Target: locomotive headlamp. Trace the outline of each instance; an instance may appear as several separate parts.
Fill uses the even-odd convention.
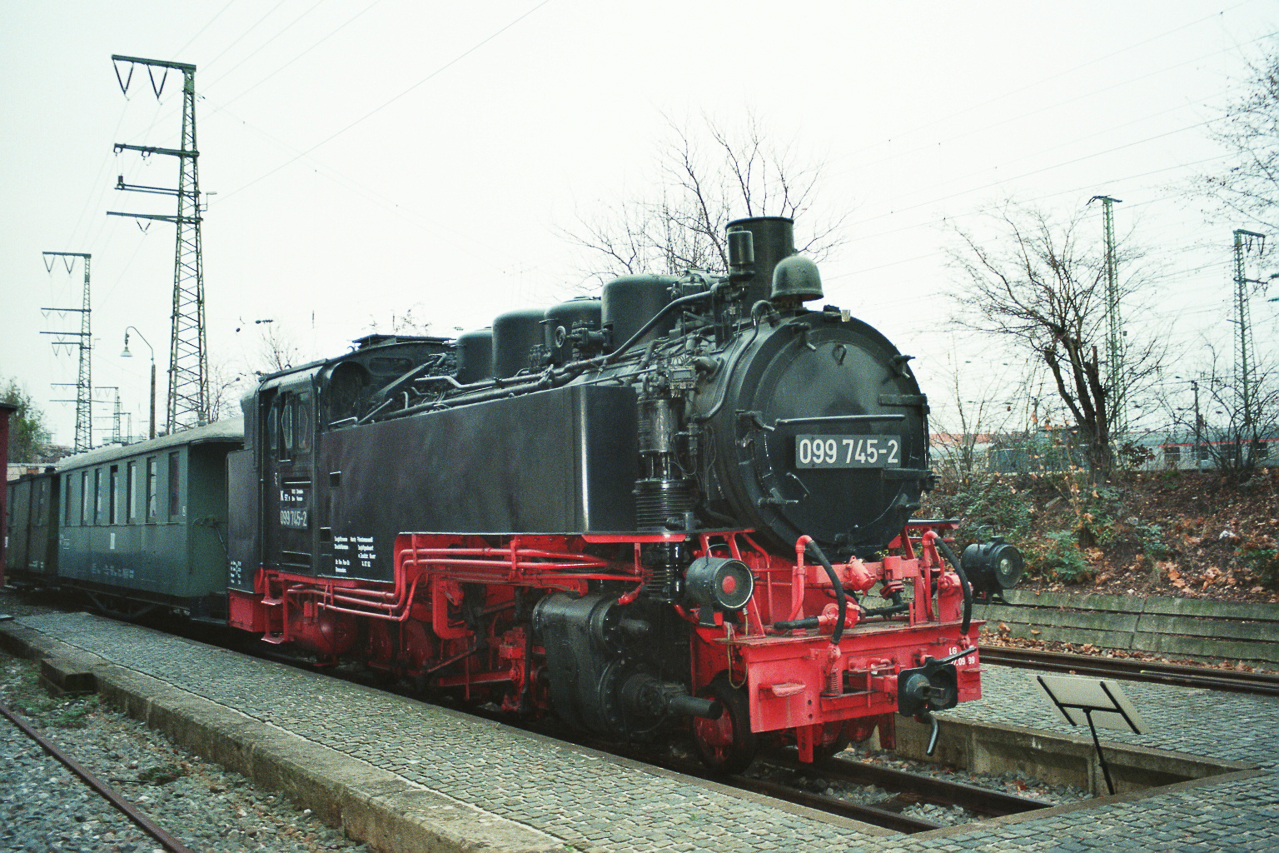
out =
[[[992,597],[1001,601],[1003,591],[1012,588],[1021,577],[1024,566],[1022,555],[1016,547],[1005,542],[1002,537],[994,537],[985,543],[969,545],[962,553],[961,563],[977,597]]]
[[[698,606],[724,611],[733,611],[744,607],[753,593],[754,580],[748,566],[739,560],[708,556],[695,559],[687,570],[685,578],[685,590]]]

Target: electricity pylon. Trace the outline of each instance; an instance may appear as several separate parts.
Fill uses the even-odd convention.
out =
[[[178,212],[173,216],[107,212],[111,215],[170,222],[177,226],[171,330],[167,424],[169,433],[209,421],[208,377],[201,239],[201,208],[198,181],[198,149],[196,143],[194,65],[182,63],[113,55],[118,82],[126,95],[135,65],[146,66],[156,98],[160,97],[168,69],[180,70],[183,75],[183,107],[181,147],[176,149],[115,143],[114,151],[136,151],[145,156],[160,154],[177,157],[180,164],[177,189],[124,184],[123,175],[119,177],[116,188],[120,190],[176,195]],[[129,63],[129,74],[121,78],[118,63]],[[156,69],[165,69],[157,84]]]
[[[47,312],[78,312],[81,316],[80,333],[44,330],[43,334],[60,335],[60,339],[53,342],[54,347],[63,345],[79,347],[79,366],[75,397],[76,409],[74,452],[79,453],[91,449],[92,445],[91,312],[90,283],[90,253],[54,252],[47,251],[43,253],[47,271],[52,272],[55,258],[64,257],[68,272],[73,268],[75,257],[83,260],[84,272],[82,308],[42,308]],[[78,342],[67,341],[67,337],[79,337]]]
[[[1109,394],[1110,422],[1110,432],[1113,437],[1122,436],[1127,430],[1126,398],[1124,375],[1124,346],[1117,273],[1113,216],[1113,204],[1123,202],[1108,196],[1094,196],[1089,202],[1100,200],[1103,204],[1103,215],[1105,246],[1106,304],[1108,326],[1107,351],[1109,367],[1106,386]]]
[[[1243,409],[1243,433],[1250,435],[1255,450],[1258,437],[1256,430],[1252,382],[1252,371],[1255,360],[1250,325],[1250,301],[1247,284],[1260,282],[1248,279],[1245,274],[1245,254],[1252,249],[1254,240],[1264,242],[1263,234],[1242,229],[1234,230],[1235,287],[1236,310],[1238,325],[1236,377],[1240,390]]]

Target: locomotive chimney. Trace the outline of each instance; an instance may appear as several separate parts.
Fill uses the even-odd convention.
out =
[[[783,217],[757,217],[731,221],[727,227],[729,235],[736,231],[747,231],[751,233],[754,256],[753,274],[746,281],[745,305],[749,307],[759,300],[767,300],[771,296],[774,269],[778,262],[795,253],[793,230],[793,220]],[[735,239],[729,236],[730,245]]]

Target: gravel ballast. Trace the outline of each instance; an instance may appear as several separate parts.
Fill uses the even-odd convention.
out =
[[[37,668],[33,663],[0,654],[0,702],[23,715],[34,728],[191,849],[201,851],[259,851],[290,853],[336,850],[362,851],[367,849],[271,792],[171,744],[166,738],[116,711],[99,706],[96,696],[51,700],[36,687]],[[0,719],[0,851],[96,851],[142,853],[163,849],[158,843],[6,720]]]

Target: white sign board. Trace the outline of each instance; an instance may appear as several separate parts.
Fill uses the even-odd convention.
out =
[[[1078,676],[1041,674],[1033,676],[1043,690],[1053,707],[1064,721],[1073,726],[1089,725],[1089,716],[1095,726],[1109,729],[1130,730],[1139,734],[1144,732],[1145,724],[1116,682]]]

